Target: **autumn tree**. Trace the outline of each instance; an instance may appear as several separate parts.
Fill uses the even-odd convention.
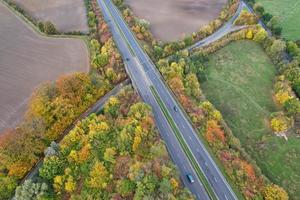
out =
[[[287,192],[282,188],[277,185],[273,184],[271,185],[269,185],[265,188],[264,193],[264,199],[267,200],[288,200],[289,198]]]
[[[257,23],[257,17],[253,14],[250,12],[246,10],[243,10],[240,14],[240,15],[236,21],[235,20],[235,25],[240,25],[238,26],[245,25],[253,25]]]
[[[286,131],[288,130],[289,126],[289,119],[283,115],[278,115],[280,116],[277,116],[273,118],[272,117],[271,123],[271,127],[275,133],[287,132]]]
[[[109,179],[109,174],[107,170],[103,164],[102,162],[96,161],[90,173],[90,175],[89,184],[91,188],[105,189],[107,186]]]

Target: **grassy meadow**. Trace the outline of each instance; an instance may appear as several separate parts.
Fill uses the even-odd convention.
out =
[[[265,8],[265,10],[273,15],[278,17],[280,22],[280,26],[283,28],[282,32],[282,36],[287,39],[292,40],[299,40],[300,38],[300,25],[299,27],[300,21],[300,1],[298,0],[257,0],[257,2],[262,4]]]
[[[271,131],[269,125],[269,117],[272,112],[276,112],[277,108],[273,101],[272,96],[273,81],[276,74],[275,66],[271,62],[260,46],[254,42],[250,41],[239,41],[230,44],[210,56],[209,61],[206,65],[206,80],[202,80],[202,89],[207,98],[221,111],[226,122],[232,130],[234,135],[240,139],[242,145],[255,161],[269,179],[285,188],[293,199],[300,199],[300,139],[293,135],[289,136],[288,141],[275,136]]]

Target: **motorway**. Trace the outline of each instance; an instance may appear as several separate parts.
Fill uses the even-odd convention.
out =
[[[152,93],[150,87],[154,87],[160,98],[165,105],[168,111],[185,141],[197,164],[205,176],[217,199],[223,200],[234,200],[238,199],[235,194],[206,149],[204,145],[198,137],[189,120],[184,111],[180,107],[172,93],[164,82],[160,74],[148,56],[143,50],[132,33],[118,10],[110,0],[98,0],[99,5],[106,21],[109,25],[115,41],[125,61],[126,69],[131,79],[134,86],[138,91],[143,100],[152,106],[153,111],[157,126],[165,142],[172,159],[180,171],[183,182],[198,199],[211,199],[211,198],[202,184],[182,148],[158,103]],[[186,179],[185,175],[191,173],[197,182],[190,184]],[[178,108],[178,111],[175,111],[174,107]]]

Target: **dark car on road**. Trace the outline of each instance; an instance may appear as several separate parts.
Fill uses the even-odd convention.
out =
[[[178,109],[175,105],[173,108],[175,112],[178,112]]]
[[[186,175],[188,180],[189,180],[190,183],[194,183],[195,181],[192,175],[190,174],[188,174]]]

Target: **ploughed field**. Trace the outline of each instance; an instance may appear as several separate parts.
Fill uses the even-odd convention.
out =
[[[60,75],[77,71],[88,71],[89,61],[87,48],[83,40],[75,39],[56,39],[43,37],[34,32],[1,3],[0,4],[0,90],[0,132],[7,128],[15,126],[21,120],[26,108],[27,103],[33,90],[40,84],[45,81],[57,79]]]
[[[151,23],[151,28],[152,32],[157,39],[164,41],[168,41],[177,40],[196,31],[198,31],[200,27],[207,24],[218,16],[220,12],[227,2],[227,0],[159,0],[125,0],[126,3],[132,8],[134,13],[140,18],[145,19]]]
[[[86,33],[88,32],[88,28],[86,14],[86,9],[84,4],[84,0],[11,0],[22,8],[29,14],[33,17],[38,20],[45,21],[50,21],[54,24],[58,31],[62,32],[66,32],[79,31]]]
[[[257,0],[257,2],[262,4],[264,7],[266,11],[279,18],[280,26],[283,28],[282,32],[282,36],[290,40],[299,40],[300,38],[300,25],[299,27],[300,21],[300,1],[298,0]]]
[[[255,161],[269,179],[285,188],[293,199],[300,199],[300,170],[299,166],[300,160],[300,139],[293,135],[289,135],[287,141],[274,135],[269,128],[269,117],[271,113],[278,111],[272,100],[272,94],[273,82],[276,72],[275,66],[271,62],[260,46],[256,43],[251,41],[238,41],[230,44],[210,56],[206,71],[206,80],[202,80],[202,88],[205,95],[222,113],[225,120],[233,132],[234,135],[240,139],[242,145]]]

